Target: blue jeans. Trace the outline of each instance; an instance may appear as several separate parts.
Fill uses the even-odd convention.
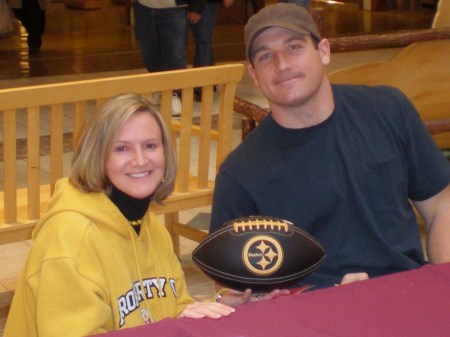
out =
[[[195,54],[193,66],[195,67],[210,66],[215,64],[212,47],[212,36],[214,28],[216,18],[216,14],[218,3],[216,2],[210,2],[205,5],[202,11],[201,15],[201,19],[195,24],[190,24],[194,39],[195,43]]]
[[[186,68],[186,54],[188,25],[187,20],[187,7],[163,8],[150,8],[142,5],[136,0],[134,4],[135,26],[134,28],[136,37],[140,45],[141,55],[144,65],[149,72],[154,72],[181,69]]]
[[[293,3],[305,8],[309,10],[310,9],[312,0],[280,0],[277,2],[292,3]]]

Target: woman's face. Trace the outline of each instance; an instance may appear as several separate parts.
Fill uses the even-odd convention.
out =
[[[154,117],[148,112],[137,112],[129,119],[119,131],[117,138],[112,147],[107,159],[105,167],[107,176],[113,185],[120,190],[130,196],[136,198],[144,198],[152,194],[161,183],[164,177],[165,167],[165,158],[163,145],[161,131]]]

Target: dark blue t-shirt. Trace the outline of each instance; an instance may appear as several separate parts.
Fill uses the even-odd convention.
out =
[[[325,248],[327,256],[323,265],[303,281],[319,288],[339,283],[345,274],[351,272],[367,272],[371,277],[419,267],[425,263],[416,219],[410,200],[418,201],[428,199],[442,190],[450,183],[450,165],[436,146],[409,100],[397,89],[381,86],[376,87],[341,85],[332,85],[336,109],[327,120],[313,127],[298,129],[287,129],[276,124],[270,115],[232,152],[220,168],[216,181],[210,230],[214,231],[227,221],[239,217],[253,215],[268,215],[285,219],[306,230],[319,240]]]

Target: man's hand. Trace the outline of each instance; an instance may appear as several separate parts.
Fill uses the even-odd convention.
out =
[[[190,24],[195,24],[200,20],[201,16],[200,14],[194,12],[190,12],[188,11],[187,15],[187,19]]]
[[[223,4],[225,8],[226,6],[226,8],[231,6],[234,2],[234,0],[223,0]]]
[[[268,300],[281,296],[290,294],[290,291],[286,289],[281,290],[277,289],[272,291],[268,293],[252,293],[252,289],[247,289],[243,292],[238,291],[230,289],[221,294],[219,302],[225,304],[229,306],[234,307],[251,302],[254,302]]]
[[[342,285],[350,283],[359,281],[368,280],[369,278],[368,274],[364,272],[360,272],[362,273],[349,273],[345,275],[344,276],[341,281],[340,285]]]

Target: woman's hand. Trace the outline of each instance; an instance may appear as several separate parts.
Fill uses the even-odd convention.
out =
[[[222,292],[220,298],[218,298],[218,301],[229,306],[234,307],[251,302],[254,302],[268,300],[281,296],[285,295],[290,294],[290,291],[286,289],[282,290],[277,289],[272,291],[268,293],[252,293],[252,289],[247,289],[243,292],[229,289],[224,292]]]
[[[179,318],[183,317],[192,318],[202,318],[206,317],[214,319],[217,319],[223,316],[228,316],[236,310],[231,307],[221,303],[215,302],[195,302],[191,304],[188,304],[178,317]]]

